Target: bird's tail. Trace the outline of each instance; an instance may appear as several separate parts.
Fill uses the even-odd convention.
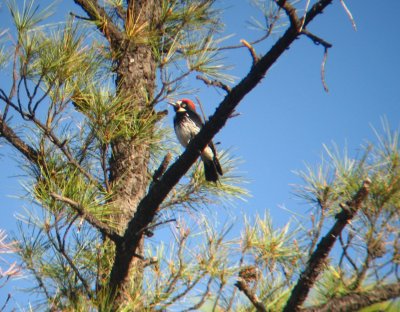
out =
[[[205,177],[207,181],[216,182],[218,179],[218,175],[223,175],[222,169],[220,164],[218,158],[214,156],[213,158],[202,157],[203,160]]]

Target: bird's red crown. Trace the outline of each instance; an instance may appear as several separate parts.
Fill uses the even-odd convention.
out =
[[[186,99],[184,98],[177,102],[178,103],[180,104],[181,107],[185,108],[184,105],[185,104],[187,105],[190,110],[195,111],[196,111],[195,104],[190,99]],[[180,101],[182,103],[179,103]]]

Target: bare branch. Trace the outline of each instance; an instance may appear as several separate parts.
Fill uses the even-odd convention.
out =
[[[106,236],[115,242],[121,241],[121,236],[115,231],[106,224],[98,219],[88,212],[84,210],[86,209],[82,205],[75,201],[69,198],[59,195],[55,193],[51,193],[50,196],[57,200],[69,205],[83,218],[90,224],[99,230],[102,234]]]
[[[310,38],[314,43],[314,44],[318,45],[322,45],[323,46],[327,49],[332,47],[332,44],[329,43],[323,39],[313,34],[306,29],[305,28],[300,32]]]
[[[214,80],[210,80],[203,76],[197,74],[196,79],[203,81],[206,85],[210,86],[214,86],[222,89],[228,93],[231,92],[231,88],[227,85],[221,82],[222,81]]]
[[[266,312],[267,310],[263,304],[258,298],[256,294],[251,290],[249,288],[245,281],[242,279],[238,279],[238,280],[235,285],[240,291],[242,291],[251,302],[257,310],[257,311]]]
[[[323,60],[321,64],[321,80],[325,91],[328,92],[329,90],[326,83],[325,76],[325,67],[327,59],[328,53],[328,49],[332,47],[332,44],[329,43],[323,39],[313,34],[306,29],[304,27],[301,31],[301,33],[305,35],[311,39],[316,45],[322,45],[324,48],[324,55]]]
[[[378,303],[386,301],[400,297],[400,284],[396,283],[397,284],[390,284],[382,286],[376,287],[368,291],[355,293],[347,295],[342,297],[329,299],[329,302],[323,305],[304,309],[300,310],[303,312],[324,312],[335,311],[339,312],[354,311],[358,311],[364,308],[372,305]]]
[[[325,67],[327,59],[328,53],[328,48],[325,47],[324,50],[324,55],[323,60],[321,64],[321,80],[325,91],[327,92],[329,91],[328,87],[326,83],[325,76]]]
[[[344,1],[345,0],[340,0],[340,2],[346,13],[350,20],[355,31],[357,31],[357,27],[354,19],[351,12],[348,8]]]
[[[343,205],[342,211],[336,215],[336,221],[330,230],[320,241],[316,249],[311,256],[295,287],[294,287],[283,311],[284,312],[295,312],[301,310],[301,306],[306,299],[308,294],[322,270],[326,262],[328,256],[337,238],[351,219],[355,216],[357,212],[361,207],[363,201],[367,198],[369,191],[370,180],[366,179],[360,189],[354,196],[352,200]]]

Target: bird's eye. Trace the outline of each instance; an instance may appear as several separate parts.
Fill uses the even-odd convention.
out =
[[[187,104],[186,103],[182,103],[181,106],[181,107],[186,108],[187,106]]]

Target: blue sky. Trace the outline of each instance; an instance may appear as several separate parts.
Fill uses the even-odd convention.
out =
[[[304,169],[304,164],[318,164],[324,144],[335,142],[341,147],[347,146],[350,154],[356,155],[361,144],[367,140],[375,140],[371,125],[381,130],[381,118],[386,116],[392,129],[400,129],[400,103],[400,28],[397,21],[400,4],[397,0],[378,2],[373,0],[355,1],[346,1],[356,21],[358,31],[354,30],[338,0],[326,9],[324,14],[310,24],[309,30],[332,44],[326,66],[326,79],[329,89],[327,94],[323,89],[320,76],[320,68],[323,55],[323,47],[314,45],[308,38],[302,37],[294,43],[270,70],[260,85],[242,101],[238,109],[240,116],[230,120],[228,124],[216,137],[223,148],[232,148],[234,155],[242,158],[243,162],[238,169],[249,182],[248,187],[252,195],[246,203],[239,203],[236,214],[239,221],[244,213],[250,216],[268,211],[277,225],[282,225],[290,219],[290,214],[279,207],[284,206],[300,214],[306,214],[307,207],[293,197],[291,184],[301,182],[292,171]],[[15,214],[22,211],[23,206],[29,207],[29,203],[20,201],[13,196],[23,194],[21,172],[12,158],[16,155],[2,143],[0,149],[0,204],[2,211],[0,227],[10,232],[15,231]],[[235,34],[226,44],[236,44],[241,39],[251,40],[262,34],[248,28],[246,21],[252,16],[261,17],[247,1],[237,0],[222,0],[219,5],[227,9],[223,16],[227,34]],[[240,78],[248,72],[251,60],[246,48],[225,53],[227,63],[236,66],[231,73]],[[208,88],[198,81],[190,80],[194,87],[199,88],[199,96],[209,116],[222,98],[223,92]],[[61,18],[69,12],[73,6],[71,1],[59,1],[57,18]],[[7,9],[3,4],[0,8],[1,29],[9,27]],[[259,54],[264,54],[280,33],[263,44],[255,47]],[[4,287],[0,292],[0,303],[10,289]]]

